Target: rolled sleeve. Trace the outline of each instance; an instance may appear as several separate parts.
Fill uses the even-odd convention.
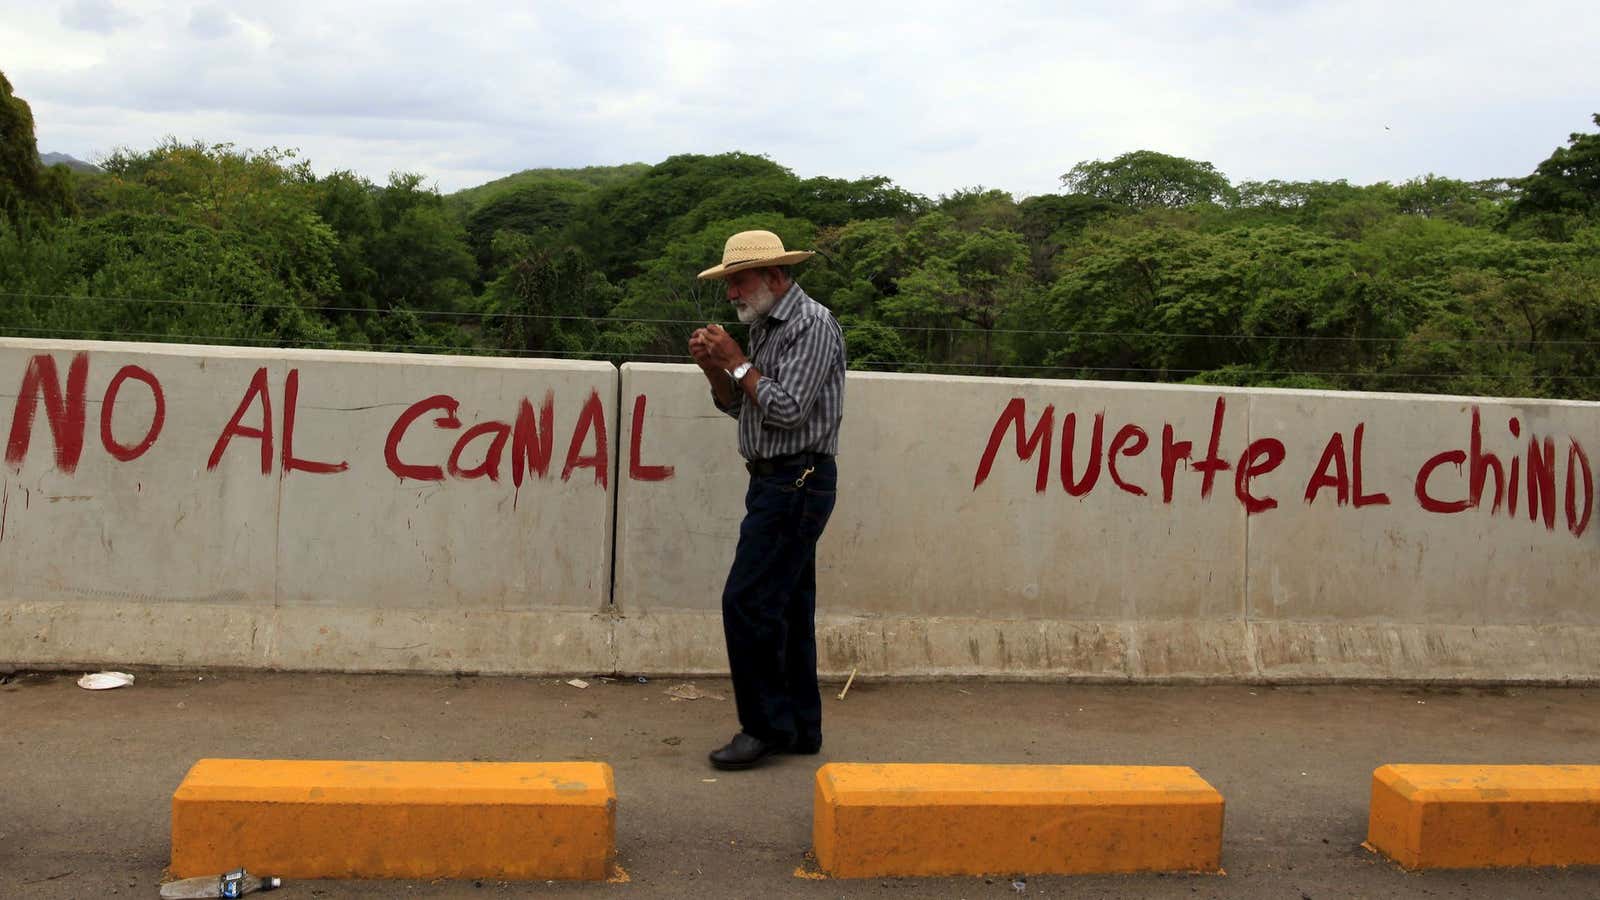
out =
[[[830,371],[831,364],[838,355],[842,340],[827,318],[812,316],[793,323],[798,330],[784,356],[785,364],[781,382],[763,374],[756,389],[756,404],[763,426],[784,430],[792,430],[804,424]]]
[[[735,383],[732,403],[725,405],[720,402],[715,391],[711,392],[712,403],[717,409],[735,420],[739,420],[744,398],[743,390]],[[729,377],[729,383],[733,383],[730,375]]]

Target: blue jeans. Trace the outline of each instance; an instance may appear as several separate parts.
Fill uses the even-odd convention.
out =
[[[745,499],[746,511],[736,552],[723,595],[723,623],[741,730],[758,738],[785,747],[820,746],[822,709],[817,679],[815,628],[816,580],[816,545],[833,510],[836,496],[836,464],[828,459],[802,478],[805,467],[784,468],[770,475],[751,475]]]

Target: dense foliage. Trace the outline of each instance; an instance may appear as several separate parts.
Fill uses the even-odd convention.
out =
[[[758,227],[777,231],[787,244],[822,251],[798,271],[803,285],[841,317],[855,367],[884,370],[1600,398],[1600,186],[1600,134],[1575,134],[1526,177],[1479,183],[1428,176],[1397,185],[1336,182],[1231,182],[1211,164],[1144,150],[1070,166],[1060,194],[1021,198],[977,187],[927,199],[882,178],[802,178],[770,159],[739,153],[675,156],[656,165],[528,171],[446,197],[403,172],[378,185],[346,171],[320,177],[292,152],[177,142],[111,155],[97,175],[40,167],[30,111],[0,75],[0,334],[636,359],[685,359],[684,337],[699,322],[733,323],[716,285],[695,282],[731,232]]]

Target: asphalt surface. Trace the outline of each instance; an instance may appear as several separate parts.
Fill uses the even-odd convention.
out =
[[[132,687],[93,693],[76,687],[73,674],[18,674],[0,687],[0,747],[6,748],[0,783],[0,898],[155,897],[169,854],[169,797],[195,759],[211,756],[407,760],[600,760],[614,765],[619,796],[618,849],[626,884],[297,881],[272,896],[281,898],[470,897],[563,895],[657,897],[992,897],[1043,896],[1189,898],[1480,897],[1600,897],[1600,869],[1406,872],[1362,849],[1372,769],[1384,763],[1600,763],[1600,690],[1585,688],[1426,689],[1413,687],[1095,686],[975,682],[856,683],[842,702],[827,694],[824,750],[820,757],[788,757],[761,769],[733,774],[709,769],[704,755],[737,730],[728,682],[701,678],[697,687],[729,698],[676,701],[664,693],[683,679],[591,681],[585,690],[552,679],[138,671]],[[829,761],[1191,765],[1223,793],[1227,803],[1222,875],[834,880],[799,879],[809,846],[814,766]]]

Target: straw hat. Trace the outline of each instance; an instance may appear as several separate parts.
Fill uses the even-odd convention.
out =
[[[806,260],[814,255],[814,251],[786,251],[780,238],[772,232],[759,230],[737,233],[727,240],[722,263],[699,273],[699,279],[723,278],[736,271],[753,268],[788,265]]]

